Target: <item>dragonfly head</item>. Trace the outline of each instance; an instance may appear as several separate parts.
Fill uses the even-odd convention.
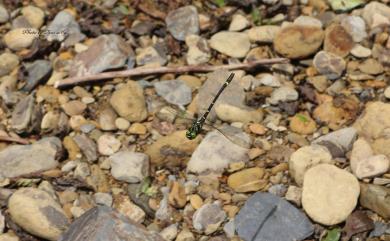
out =
[[[190,140],[192,140],[196,138],[197,134],[193,129],[194,128],[189,128],[191,129],[188,129],[186,133],[186,137]]]

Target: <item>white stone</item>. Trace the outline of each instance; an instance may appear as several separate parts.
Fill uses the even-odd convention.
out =
[[[178,233],[178,229],[177,224],[172,224],[162,230],[160,233],[160,234],[164,239],[168,241],[173,240],[175,239]]]
[[[188,47],[188,50],[186,58],[188,64],[191,65],[197,65],[201,64],[206,63],[208,62],[211,56],[209,47],[207,41],[203,38],[197,35],[190,35],[186,37],[185,41]]]
[[[360,42],[366,38],[367,37],[366,26],[365,21],[359,16],[345,16],[341,21],[341,25],[352,37],[355,43],[356,42]]]
[[[301,188],[296,186],[290,185],[287,190],[287,191],[285,195],[285,199],[291,202],[292,202],[298,206],[302,206],[301,205],[302,189]]]
[[[232,20],[229,27],[229,31],[240,31],[248,27],[250,23],[249,22],[243,15],[239,14],[235,14],[234,16],[233,14]]]
[[[322,22],[318,19],[313,17],[308,16],[304,16],[302,15],[300,16],[294,20],[293,24],[298,25],[309,26],[322,28],[323,26]]]
[[[210,47],[216,50],[221,53],[231,57],[240,58],[244,58],[248,52],[250,48],[250,42],[247,34],[236,32],[222,31],[213,35],[210,40]]]
[[[27,5],[29,6],[24,7],[21,11],[23,15],[27,20],[30,25],[34,28],[38,29],[43,25],[44,21],[44,15],[45,17],[44,11],[39,8],[31,5]]]
[[[366,58],[370,56],[371,56],[372,52],[371,49],[365,47],[359,44],[356,44],[351,50],[351,54],[356,57],[361,58]]]
[[[334,225],[345,221],[355,208],[357,203],[360,192],[360,188],[358,180],[350,173],[333,165],[327,164],[320,164],[309,169],[305,174],[302,193],[302,205],[305,211],[314,221],[324,225]]]
[[[269,103],[273,104],[274,105],[278,104],[280,102],[290,101],[294,101],[298,99],[299,94],[298,93],[294,88],[287,86],[283,86],[279,88],[274,90],[272,93],[270,98],[269,99]]]
[[[149,158],[146,154],[128,151],[122,151],[114,154],[109,157],[111,161],[111,173],[115,179],[126,182],[131,183],[137,183],[143,180],[147,176],[149,175]]]
[[[266,86],[275,87],[280,87],[281,85],[279,78],[271,74],[262,74],[260,78],[260,83]]]
[[[15,51],[17,51],[30,47],[34,40],[35,39],[39,36],[38,31],[37,29],[31,28],[16,28],[18,29],[13,29],[8,32],[4,35],[3,40],[7,47]]]
[[[388,99],[390,99],[390,86],[386,88],[384,92],[384,96]]]
[[[303,180],[305,172],[310,168],[316,165],[323,163],[327,163],[332,164],[334,162],[330,153],[326,147],[319,145],[315,145],[301,147],[291,155],[289,162],[289,171],[290,175],[294,178],[295,182],[300,186],[303,184]]]
[[[97,141],[98,149],[99,153],[103,155],[111,155],[117,152],[121,146],[121,142],[112,135],[108,134],[104,134],[100,136]]]

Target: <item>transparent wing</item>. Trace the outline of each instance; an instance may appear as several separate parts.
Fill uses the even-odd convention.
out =
[[[219,128],[214,125],[207,124],[205,123],[206,126],[212,129],[216,130],[232,143],[244,148],[248,149],[251,147],[252,143],[251,137],[240,129],[229,125],[223,125],[223,126]]]

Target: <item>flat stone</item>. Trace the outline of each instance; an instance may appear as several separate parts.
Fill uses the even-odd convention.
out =
[[[155,47],[151,46],[150,46],[140,50],[136,57],[136,61],[138,66],[150,65],[153,66],[161,66],[165,65],[167,61],[166,56],[162,55]]]
[[[80,115],[83,114],[83,113],[87,107],[87,105],[83,103],[82,102],[77,100],[72,100],[74,101],[70,101],[62,105],[61,106],[65,113],[70,116]]]
[[[226,216],[225,212],[222,209],[220,203],[216,202],[215,202],[211,204],[206,204],[204,205],[195,212],[192,218],[193,222],[193,225],[195,229],[206,234],[207,235],[212,233],[216,231],[222,222],[225,220]]]
[[[4,23],[8,21],[9,19],[9,15],[7,10],[1,3],[0,8],[0,23]]]
[[[262,179],[265,173],[264,169],[263,169],[259,167],[253,167],[255,168],[250,168],[231,174],[228,178],[227,183],[230,188],[231,188],[236,192],[247,192],[258,191],[265,187],[267,185],[267,181],[263,179]]]
[[[337,55],[341,57],[343,57],[347,56],[352,48],[353,48],[354,44],[353,40],[351,36],[341,25],[337,24],[332,24],[327,28],[325,32],[324,47],[324,51],[326,51]]]
[[[324,225],[334,225],[345,221],[355,208],[358,200],[360,189],[358,180],[350,173],[333,165],[327,164],[320,164],[311,168],[305,173],[302,192],[302,205],[307,214],[315,221]]]
[[[221,53],[231,57],[240,58],[244,58],[248,52],[250,48],[250,43],[248,35],[244,33],[236,32],[222,31],[213,35],[209,41],[210,47],[216,50]]]
[[[116,180],[123,181],[130,183],[137,183],[143,180],[147,176],[149,175],[149,157],[142,153],[126,151],[122,151],[114,154],[109,157],[111,164],[111,173]]]
[[[116,138],[115,137],[115,136],[107,134],[104,134],[100,136],[97,141],[97,145],[99,153],[103,155],[111,155],[118,151],[120,149],[121,145],[121,141]]]
[[[319,51],[315,56],[313,60],[313,64],[319,73],[325,75],[328,79],[333,80],[340,78],[346,68],[346,63],[344,59],[332,53],[324,51]]]
[[[33,28],[39,29],[43,24],[45,15],[43,10],[37,7],[30,5],[27,6],[22,8],[21,12],[22,14]]]
[[[357,137],[357,130],[353,127],[347,127],[329,133],[325,135],[319,137],[313,141],[313,144],[320,144],[320,145],[324,142],[330,142],[337,146],[341,147],[343,152],[347,152],[351,150],[353,144]]]
[[[263,241],[270,241],[268,240],[280,241],[303,240],[314,232],[314,228],[309,219],[298,209],[283,199],[275,195],[268,193],[257,192],[249,198],[236,216],[234,221],[238,235],[242,240]],[[279,231],[283,229],[283,233]]]
[[[119,115],[120,116],[132,122],[139,122],[144,120],[147,116],[147,112],[144,94],[142,87],[138,83],[134,81],[128,81],[125,85],[115,91],[112,95],[110,99],[110,104]]]
[[[366,58],[372,55],[372,51],[368,48],[361,46],[363,45],[357,44],[351,49],[351,54],[356,57],[359,58]]]
[[[188,45],[188,50],[186,58],[188,64],[191,65],[198,65],[203,64],[208,62],[211,56],[211,52],[206,39],[203,38],[197,35],[188,35],[185,40],[187,47]]]
[[[249,159],[247,153],[248,149],[235,144],[228,139],[217,131],[212,131],[207,134],[200,144],[193,153],[190,160],[187,165],[187,170],[191,172],[200,173],[207,171],[207,170],[216,172],[220,172],[229,166],[230,163],[241,161],[248,161]]]
[[[250,24],[246,17],[240,14],[234,14],[232,18],[232,20],[229,26],[229,31],[240,31],[248,27]]]
[[[76,135],[73,139],[86,158],[88,162],[92,163],[96,161],[98,158],[97,151],[97,147],[94,141],[84,134],[80,134],[82,135]]]
[[[359,16],[345,16],[341,21],[341,25],[351,36],[353,40],[353,41],[357,43],[362,41],[368,36],[366,30],[366,24],[364,20],[364,19]]]
[[[6,46],[12,50],[17,51],[30,47],[35,39],[38,37],[38,30],[33,28],[17,28],[11,30],[4,35],[3,40]]]
[[[3,76],[9,74],[13,69],[19,65],[19,57],[16,55],[11,53],[5,52],[0,55],[0,76]]]
[[[275,105],[281,102],[294,101],[298,99],[299,95],[297,91],[293,88],[289,86],[282,86],[282,87],[275,89],[272,93],[270,99],[269,97],[269,102],[274,105]]]
[[[57,241],[83,241],[88,240],[101,241],[114,240],[137,241],[165,241],[159,234],[148,230],[143,226],[131,220],[113,209],[106,206],[99,206],[89,210],[86,212],[72,223],[69,228]]]
[[[379,17],[383,18],[388,21],[390,20],[390,8],[387,4],[381,3],[377,1],[372,1],[365,5],[363,9],[362,16],[371,30],[375,25],[374,26],[375,22],[374,23],[375,18]]]
[[[251,122],[256,123],[260,123],[261,122],[263,118],[263,113],[260,111],[255,109],[247,108],[249,107],[244,108],[244,107],[241,108],[227,104],[220,104],[215,107],[215,111],[219,119],[223,120],[224,121],[232,123],[233,122],[249,123]]]
[[[180,80],[171,80],[167,81],[163,81],[157,82],[154,84],[157,94],[163,97],[168,103],[176,105],[182,106],[186,105],[190,103],[192,99],[192,93],[191,88],[187,85],[186,85],[184,81]]]
[[[165,19],[165,22],[168,30],[172,35],[176,39],[180,41],[184,41],[187,36],[191,34],[199,34],[199,19],[197,10],[195,6],[190,5],[188,6],[182,7],[169,12]]]
[[[66,216],[59,203],[57,203],[49,193],[36,188],[20,188],[9,198],[8,207],[12,220],[18,225],[28,232],[41,238],[56,241],[62,233],[67,229],[69,224]]]
[[[294,25],[299,25],[310,26],[314,27],[323,28],[323,24],[322,23],[319,19],[309,16],[306,16],[302,15],[293,20]]]
[[[369,58],[364,61],[358,66],[359,70],[366,74],[377,75],[383,73],[384,69],[381,63],[375,59],[373,58]]]
[[[341,0],[330,0],[329,2],[333,10],[340,11],[347,11],[352,9],[363,4],[365,4],[365,1],[363,0],[347,0],[349,1]]]
[[[296,59],[303,58],[309,56],[317,51],[322,44],[324,37],[324,32],[321,28],[309,26],[299,25],[293,25],[282,28],[281,31],[274,37],[274,47],[277,52],[288,58]]]
[[[333,163],[332,157],[327,148],[319,145],[311,145],[309,146],[305,146],[300,148],[291,155],[289,162],[289,170],[290,174],[294,179],[296,183],[300,186],[304,183],[304,176],[308,169],[316,165],[323,163]]]
[[[70,76],[80,76],[99,73],[105,70],[122,67],[124,66],[127,59],[128,59],[129,55],[134,54],[130,46],[126,43],[124,39],[117,35],[113,34],[107,35],[102,35],[95,39],[92,44],[87,50],[77,54],[74,59],[71,66],[70,71]]]
[[[384,187],[377,185],[370,184],[360,183],[361,192],[359,200],[360,205],[373,211],[384,218],[385,219],[389,219],[390,217],[390,188]]]
[[[52,169],[58,166],[57,155],[61,150],[62,147],[61,140],[56,137],[46,137],[48,138],[43,138],[35,143],[30,145],[13,145],[6,148],[0,152],[0,177],[5,177],[12,178],[37,172],[40,172]]]
[[[271,43],[272,43],[276,35],[280,32],[281,28],[280,26],[270,25],[263,25],[265,26],[260,26],[254,27],[248,30],[248,36],[251,42]]]
[[[61,42],[69,38],[73,38],[75,43],[80,41],[84,39],[85,35],[81,33],[79,23],[75,20],[74,16],[64,9],[63,11],[58,12],[51,23],[49,24],[47,28],[48,32],[56,33],[54,34],[47,34],[46,39],[49,41],[56,41],[54,40],[61,41]]]

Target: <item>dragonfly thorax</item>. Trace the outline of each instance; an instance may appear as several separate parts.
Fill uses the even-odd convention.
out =
[[[198,120],[194,122],[191,127],[187,130],[186,135],[187,138],[191,140],[195,139],[197,136],[201,131],[203,124],[203,123]]]

